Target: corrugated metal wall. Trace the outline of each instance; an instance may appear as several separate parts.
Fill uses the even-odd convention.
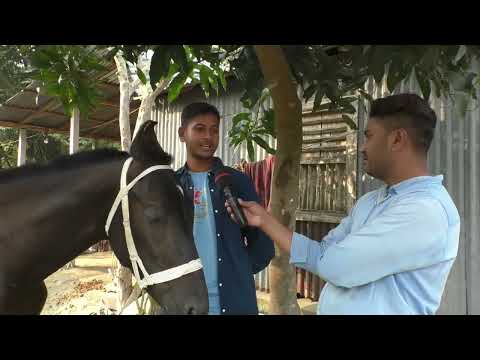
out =
[[[153,120],[159,122],[160,128],[158,133],[158,140],[163,149],[174,156],[173,168],[177,169],[184,165],[186,158],[186,154],[185,145],[179,141],[177,131],[180,126],[180,117],[182,109],[191,102],[198,101],[204,101],[216,106],[222,116],[222,120],[220,124],[220,140],[216,155],[221,158],[226,165],[231,166],[239,163],[242,158],[248,161],[247,149],[245,145],[239,146],[236,150],[231,147],[228,140],[228,130],[231,129],[233,116],[240,112],[247,111],[241,104],[240,99],[242,94],[240,89],[234,84],[229,84],[230,87],[227,93],[220,93],[219,96],[213,95],[206,99],[201,89],[196,88],[182,96],[172,104],[168,105],[166,100],[154,110]],[[255,161],[263,160],[268,154],[263,148],[256,145],[255,150]],[[273,147],[275,147],[275,139],[269,137],[264,139]]]
[[[465,117],[457,115],[454,104],[449,100],[431,97],[430,102],[437,116],[438,122],[433,142],[429,152],[429,168],[433,175],[444,174],[444,185],[452,197],[458,209],[462,221],[459,252],[445,289],[443,301],[438,314],[480,314],[480,228],[479,224],[480,214],[480,107],[478,102],[474,102],[469,106],[470,110]],[[362,161],[357,161],[358,167],[357,183],[358,197],[382,184],[364,173],[362,166]],[[364,104],[360,102],[358,114],[358,143],[362,144],[364,139],[363,130],[366,125],[368,110]],[[370,81],[365,88],[374,98],[388,95],[386,86],[377,87]],[[421,94],[413,81],[399,85],[395,92],[412,92]]]

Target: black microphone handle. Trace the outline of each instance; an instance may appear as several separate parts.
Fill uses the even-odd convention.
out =
[[[231,208],[233,212],[235,218],[237,222],[242,229],[248,226],[248,223],[242,209],[241,208],[236,197],[233,196],[229,188],[230,187],[224,187],[224,192],[227,202]]]

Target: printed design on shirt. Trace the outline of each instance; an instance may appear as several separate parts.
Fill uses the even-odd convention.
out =
[[[194,214],[194,222],[200,221],[206,219],[208,215],[208,202],[207,200],[205,191],[203,189],[199,189],[195,188],[194,191],[194,198],[193,200],[195,209]]]
[[[197,205],[201,204],[201,197],[202,193],[201,190],[195,190],[194,193],[194,204]]]

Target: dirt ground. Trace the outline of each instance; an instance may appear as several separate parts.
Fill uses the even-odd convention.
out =
[[[105,308],[102,302],[102,299],[112,287],[112,282],[111,267],[113,263],[112,252],[101,252],[82,255],[74,260],[74,267],[68,269],[64,268],[59,270],[47,278],[45,282],[48,292],[46,303],[42,311],[41,315],[98,315],[105,314]]]
[[[76,258],[74,262],[74,267],[60,269],[45,280],[48,292],[46,303],[42,311],[41,315],[102,315],[110,313],[102,301],[108,295],[115,297],[111,271],[113,264],[113,256],[111,252],[97,252],[83,255]],[[307,299],[299,299],[299,304],[303,315],[314,315],[316,311],[316,304]],[[267,314],[267,307],[269,295],[261,292],[257,292],[257,298],[261,314]]]

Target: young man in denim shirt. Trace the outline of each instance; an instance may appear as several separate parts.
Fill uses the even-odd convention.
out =
[[[213,156],[219,144],[219,129],[220,115],[215,107],[206,103],[193,103],[184,108],[181,117],[181,126],[178,131],[181,142],[185,143],[187,151],[187,160],[185,165],[176,172],[177,179],[184,191],[187,201],[191,202],[194,213],[193,233],[196,246],[202,261],[209,297],[209,314],[258,314],[254,274],[264,269],[274,256],[274,244],[260,229],[250,228],[242,234],[238,225],[230,219],[224,206],[225,196],[215,184],[214,179],[216,172],[224,166],[221,160]],[[233,189],[236,196],[255,202],[259,201],[252,182],[244,173],[228,168],[232,175]]]

